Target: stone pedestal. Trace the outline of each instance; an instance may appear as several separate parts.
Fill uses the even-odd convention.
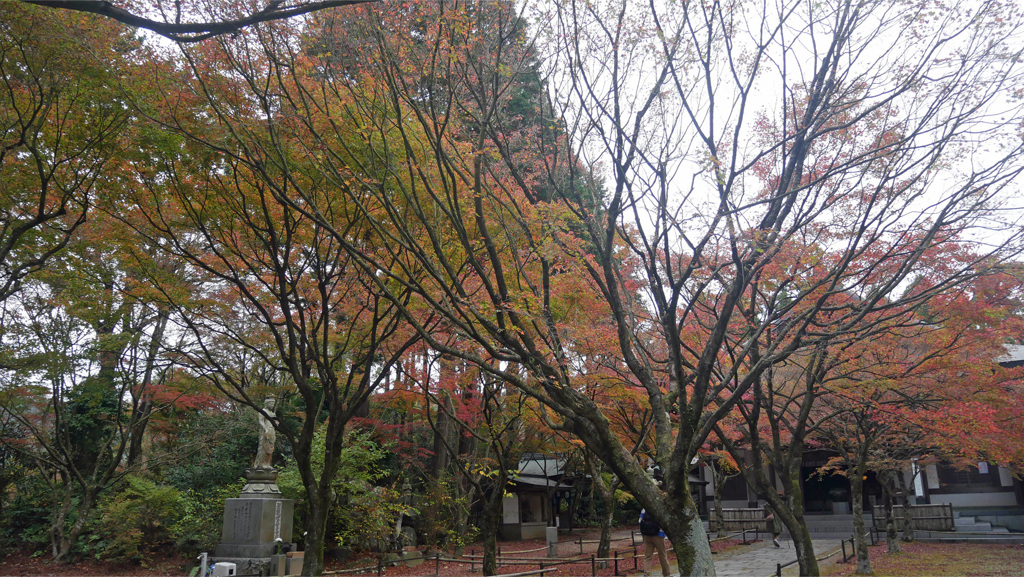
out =
[[[546,528],[546,541],[549,557],[558,557],[558,528],[550,526]]]
[[[294,500],[284,499],[276,485],[277,472],[271,469],[248,469],[247,474],[248,482],[238,498],[226,499],[221,542],[215,549],[213,560],[234,562],[238,567],[239,574],[274,574],[270,559],[277,551],[277,543],[291,544],[292,539]]]
[[[283,577],[287,574],[286,569],[286,555],[282,554],[276,554],[271,556],[270,575],[276,577]]]
[[[302,567],[304,562],[304,552],[289,552],[286,556],[286,571],[285,575],[289,576],[300,575],[302,571]]]

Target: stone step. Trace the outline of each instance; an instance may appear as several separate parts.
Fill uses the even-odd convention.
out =
[[[992,532],[994,529],[991,523],[984,521],[980,521],[972,516],[962,516],[954,519],[955,529],[961,532]]]
[[[966,542],[984,544],[1024,544],[1024,534],[1014,533],[970,533],[948,532],[915,532],[915,538],[920,541],[935,542]]]
[[[805,517],[808,529],[813,534],[836,535],[851,534],[853,530],[853,514],[841,514],[839,515],[809,515]],[[997,538],[1001,535],[1011,534],[1006,528],[969,515],[963,515],[954,511],[955,533],[980,533],[988,535],[993,535]],[[865,515],[865,526],[870,529],[873,525],[872,515]],[[950,532],[935,532],[936,537],[950,534]],[[919,534],[930,532],[919,530],[915,532]]]

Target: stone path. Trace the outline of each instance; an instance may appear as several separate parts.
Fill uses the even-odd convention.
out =
[[[739,546],[713,556],[717,577],[770,577],[776,574],[777,564],[784,564],[796,560],[796,554],[791,541],[784,539],[780,539],[782,547],[777,549],[772,544],[770,540],[756,543],[746,546]],[[813,539],[815,553],[819,559],[840,548],[840,539]],[[800,574],[795,563],[783,569],[783,576],[794,576]],[[660,576],[661,572],[655,559],[652,576]],[[642,575],[642,573],[630,573],[631,577]],[[677,570],[673,562],[673,570]]]

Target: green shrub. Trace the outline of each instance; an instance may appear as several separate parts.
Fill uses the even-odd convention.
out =
[[[83,551],[101,560],[142,562],[148,553],[169,545],[173,542],[171,530],[181,515],[182,498],[180,492],[172,487],[159,485],[147,479],[129,475],[120,491],[113,493],[101,501],[97,518],[91,525],[91,531],[82,544]]]
[[[328,518],[327,543],[373,550],[385,545],[392,534],[397,516],[406,509],[402,504],[400,492],[392,488],[375,486],[384,473],[379,465],[388,455],[388,451],[371,439],[371,433],[351,430],[346,433],[338,471],[331,485],[336,497]],[[283,495],[296,501],[296,533],[301,534],[304,520],[307,516],[306,493],[296,466],[292,463],[279,476],[277,483]],[[314,471],[318,476],[321,470],[324,441],[322,432],[318,431],[314,439],[313,454]]]
[[[251,465],[258,442],[258,429],[254,412],[245,410],[224,413],[200,413],[188,416],[175,436],[175,443],[165,449],[169,454],[160,474],[166,483],[183,491],[192,490],[204,495],[215,495],[221,488],[234,485],[237,480],[245,475],[245,469]],[[277,452],[281,452],[285,443],[279,442]]]
[[[401,492],[390,488],[373,486],[368,483],[347,483],[345,487],[346,491],[340,495],[331,512],[329,531],[338,545],[345,545],[367,550],[380,550],[388,548],[398,516],[404,509],[401,503]]]
[[[423,493],[417,496],[415,502],[418,513],[416,527],[419,544],[435,549],[448,550],[459,548],[473,542],[479,531],[474,527],[468,527],[466,531],[459,531],[457,527],[459,517],[467,515],[468,509],[467,497],[457,497],[452,479],[442,479],[429,483]]]
[[[0,511],[0,540],[5,548],[11,549],[28,547],[38,551],[44,551],[49,543],[49,534],[53,493],[51,488],[35,468],[29,468],[10,462],[8,472],[12,478],[4,495],[0,496],[3,500],[3,507]]]
[[[188,490],[181,494],[181,515],[171,527],[171,535],[178,550],[187,554],[204,551],[211,551],[220,542],[223,523],[223,518],[226,499],[239,496],[245,480],[239,480],[234,484],[208,490],[203,492]]]

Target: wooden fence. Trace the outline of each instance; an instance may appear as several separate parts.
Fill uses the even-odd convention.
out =
[[[722,508],[724,531],[742,531],[745,529],[755,529],[761,532],[766,532],[766,522],[764,516],[764,510],[760,508]],[[712,511],[710,519],[711,526],[710,531],[714,532],[719,530],[716,517]]]
[[[927,504],[925,505],[910,505],[909,510],[909,519],[914,530],[935,531],[951,531],[955,530],[952,504]],[[885,506],[877,505],[873,509],[873,524],[876,529],[884,530],[886,526]],[[903,506],[893,506],[893,513],[897,530],[903,531],[907,516]]]

